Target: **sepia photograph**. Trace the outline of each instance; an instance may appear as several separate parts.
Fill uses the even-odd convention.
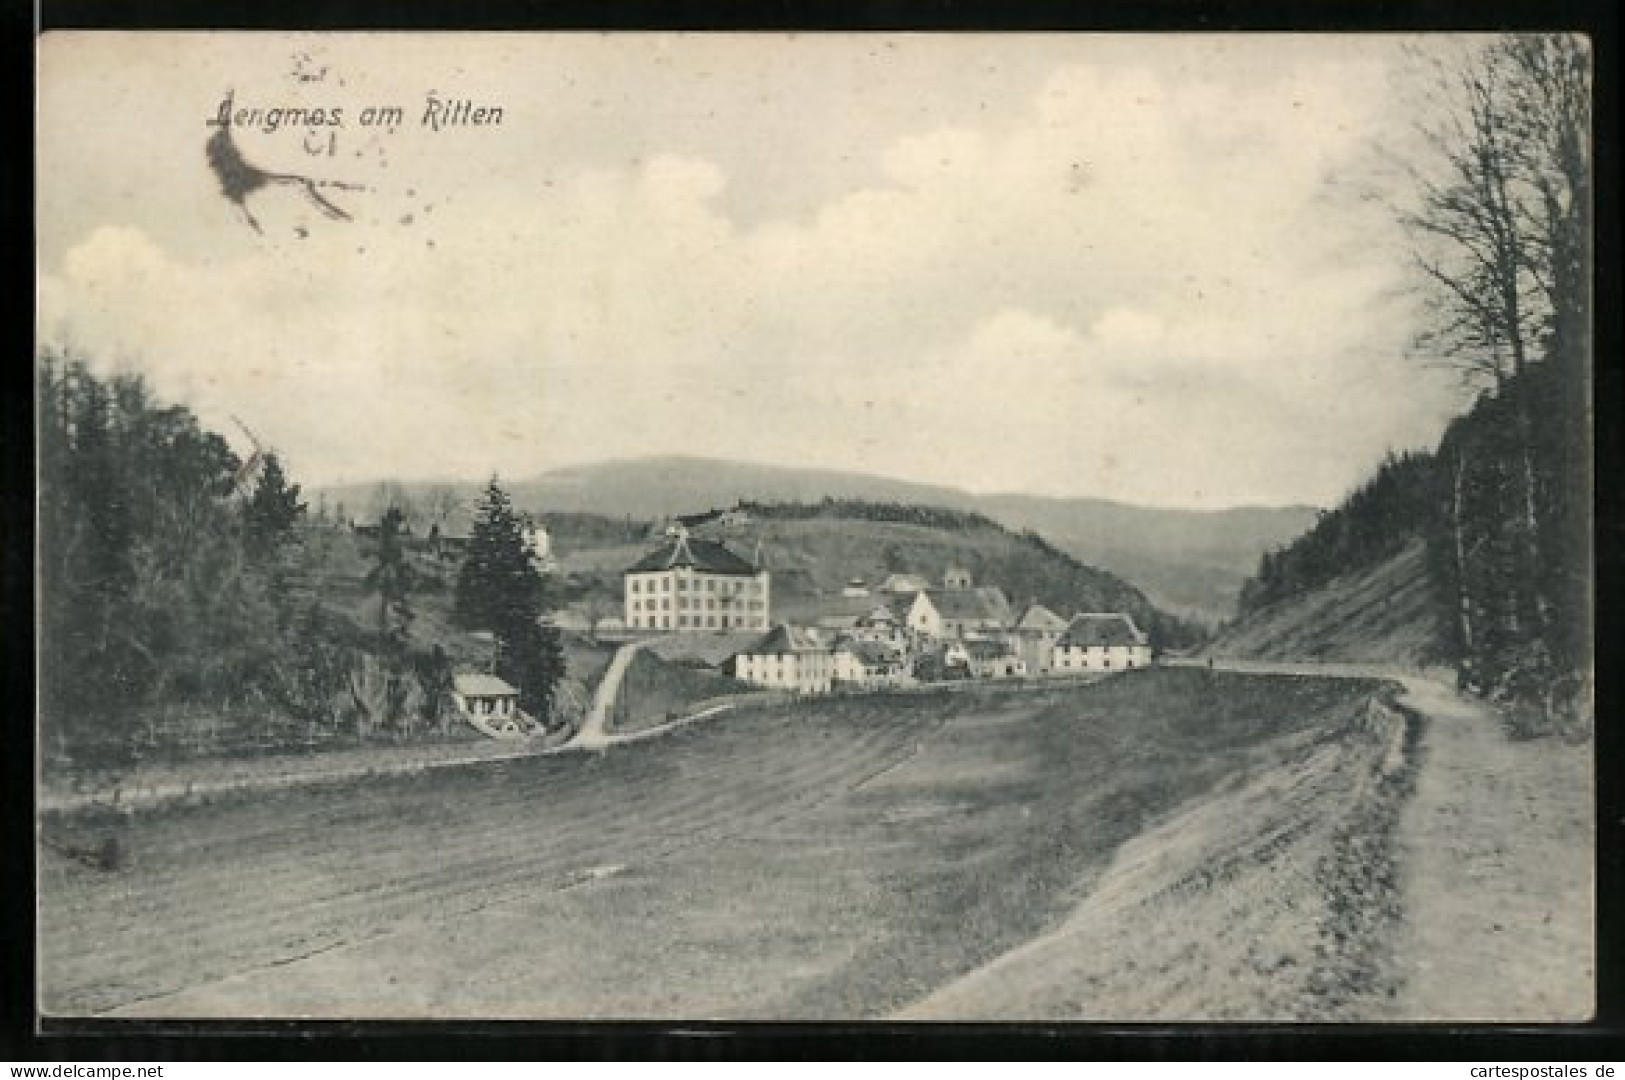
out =
[[[38,37],[36,167],[37,746],[34,835],[38,1022],[314,1020],[969,1024],[1575,1024],[1596,1016],[1592,42],[1582,33],[203,32],[53,30]]]

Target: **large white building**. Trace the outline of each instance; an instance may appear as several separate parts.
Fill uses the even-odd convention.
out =
[[[716,632],[767,629],[769,625],[770,575],[719,542],[693,538],[681,530],[624,572],[625,621],[632,632]]]
[[[1089,613],[1075,615],[1064,632],[1054,642],[1050,673],[1059,674],[1081,671],[1108,671],[1150,666],[1153,659],[1149,640],[1127,613]]]

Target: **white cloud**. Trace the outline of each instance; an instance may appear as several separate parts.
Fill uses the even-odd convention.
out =
[[[1281,52],[1275,79],[1190,78],[1177,63],[1060,64],[1020,103],[889,131],[860,145],[870,181],[830,195],[814,213],[741,221],[729,211],[734,194],[822,164],[798,160],[797,111],[808,99],[788,96],[710,157],[674,150],[653,130],[636,156],[609,163],[515,130],[450,146],[404,132],[392,150],[390,178],[345,198],[358,220],[339,224],[314,215],[292,188],[256,195],[267,236],[258,239],[210,192],[208,233],[172,216],[89,228],[41,278],[41,329],[106,356],[136,356],[161,387],[211,411],[252,417],[312,481],[380,475],[517,474],[594,458],[676,450],[879,471],[978,488],[1091,493],[1152,502],[1331,499],[1389,446],[1436,434],[1446,398],[1395,358],[1407,328],[1392,318],[1393,263],[1369,238],[1380,218],[1326,202],[1326,177],[1356,162],[1386,114],[1379,57]],[[597,117],[605,127],[638,119],[626,112]],[[745,84],[775,86],[767,67]]]

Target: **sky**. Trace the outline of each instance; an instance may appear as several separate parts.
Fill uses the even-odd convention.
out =
[[[38,181],[39,338],[112,370],[137,371],[243,446],[240,419],[308,486],[379,479],[521,478],[559,467],[666,452],[869,472],[978,491],[1093,496],[1154,505],[1330,504],[1365,478],[1386,451],[1434,444],[1463,393],[1452,377],[1409,354],[1420,313],[1401,238],[1382,204],[1360,196],[1376,146],[1401,146],[1415,119],[1396,88],[1406,42],[1397,37],[1104,35],[242,34],[52,34],[39,48]],[[232,203],[204,153],[227,95],[237,110],[342,109],[339,125],[275,125],[239,114],[230,138],[255,168],[342,184],[314,189],[345,217],[328,216],[301,183],[271,183]],[[429,97],[501,110],[499,123],[427,126]],[[363,124],[368,106],[401,109],[394,128]]]

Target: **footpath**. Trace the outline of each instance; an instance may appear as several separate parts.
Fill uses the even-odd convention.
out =
[[[1514,741],[1492,708],[1457,693],[1441,675],[1371,666],[1217,660],[1214,668],[1267,674],[1391,679],[1405,688],[1395,702],[1421,719],[1406,747],[1398,719],[1342,746],[1323,746],[1297,764],[1257,775],[1239,788],[1200,799],[1124,846],[1074,911],[1050,931],[918,1001],[899,1015],[909,1020],[1004,1020],[1534,1023],[1586,1021],[1595,1010],[1593,744],[1554,738]]]

